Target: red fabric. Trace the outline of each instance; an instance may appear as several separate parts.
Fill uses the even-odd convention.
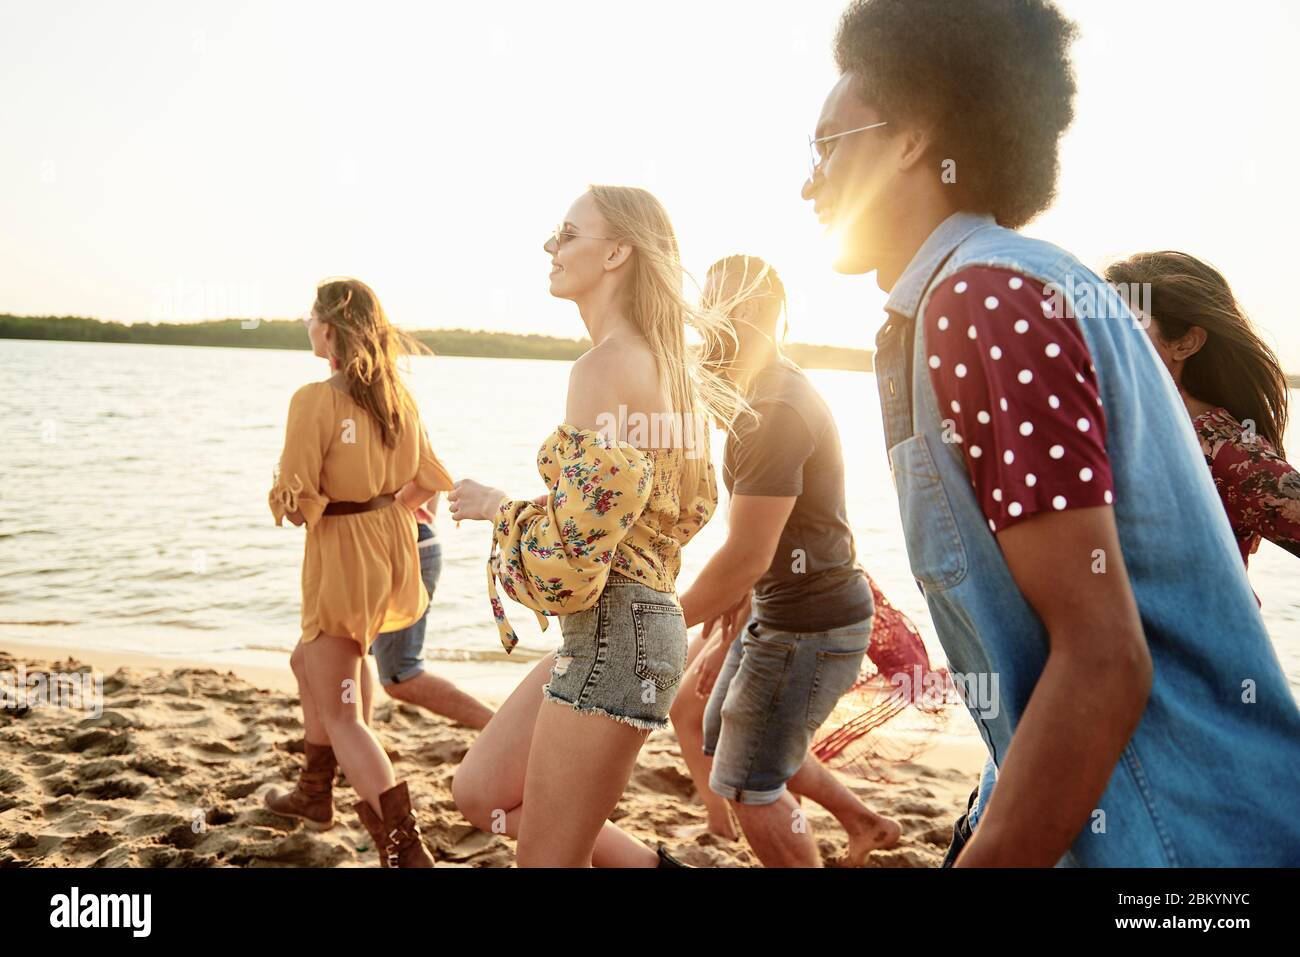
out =
[[[869,647],[859,680],[845,696],[835,716],[823,726],[810,748],[815,757],[832,766],[849,768],[867,779],[884,780],[886,776],[876,768],[879,762],[908,761],[926,747],[930,736],[946,719],[943,696],[922,697],[927,691],[933,696],[936,689],[947,689],[949,682],[945,669],[932,669],[919,632],[909,618],[891,604],[868,574],[864,573],[872,591],[875,606]],[[920,719],[921,732],[893,742],[869,734],[903,713],[910,703]]]
[[[1300,475],[1266,439],[1247,429],[1224,408],[1216,408],[1193,418],[1193,425],[1226,511],[1244,562],[1258,549],[1262,537],[1300,556]]]
[[[1050,301],[1042,284],[1010,270],[971,266],[946,279],[933,293],[924,312],[926,359],[941,415],[951,422],[950,433],[959,445],[989,527],[996,532],[1039,512],[1106,505],[1113,503],[1113,481],[1105,446],[1106,427],[1095,372],[1085,340],[1073,319],[1051,317],[1044,305]]]
[[[891,604],[871,577],[864,572],[873,594],[874,610],[871,634],[867,657],[875,667],[876,674],[891,680],[906,675],[908,681],[906,698],[908,703],[919,704],[924,687],[918,687],[913,677],[918,667],[922,675],[931,673],[930,662],[918,629],[910,619]]]

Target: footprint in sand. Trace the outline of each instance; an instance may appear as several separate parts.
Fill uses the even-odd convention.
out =
[[[454,737],[429,741],[421,745],[415,754],[415,762],[426,769],[443,765],[458,765],[464,757],[469,748],[469,742],[460,737]]]
[[[17,774],[10,770],[4,768],[0,768],[0,794],[11,794],[19,792],[26,786],[25,780]]]
[[[353,852],[337,844],[318,840],[303,829],[284,838],[274,838],[267,840],[246,840],[227,858],[227,862],[236,866],[333,867],[351,857]]]
[[[942,854],[911,846],[906,846],[883,850],[873,851],[866,866],[884,868],[936,868],[942,861]]]
[[[206,710],[206,706],[200,702],[196,702],[185,699],[180,700],[169,700],[165,702],[168,707],[174,710],[190,712]]]
[[[636,768],[632,777],[632,783],[657,794],[667,795],[676,800],[687,801],[695,797],[696,791],[693,779],[677,763],[662,762]]]
[[[928,818],[933,818],[946,816],[950,813],[948,808],[931,802],[911,799],[905,799],[894,802],[891,810],[894,815],[913,815]]]
[[[118,729],[143,727],[142,723],[136,717],[117,710],[104,710],[101,715],[85,719],[77,723],[79,728],[109,728]]]
[[[119,868],[132,866],[136,863],[132,848],[120,845],[110,849],[89,866],[95,868]]]
[[[130,779],[122,778],[110,778],[82,788],[77,793],[81,795],[99,800],[114,800],[126,798],[138,798],[145,794],[149,789],[144,783]]]
[[[97,856],[119,843],[120,837],[102,829],[96,829],[67,839],[63,842],[62,849],[74,854],[92,854]]]
[[[191,770],[188,766],[182,763],[174,761],[160,754],[137,752],[130,765],[131,769],[147,776],[169,782],[177,780],[187,774]]]
[[[65,741],[66,750],[92,757],[121,754],[131,751],[131,739],[128,731],[116,732],[102,728],[90,728],[70,734]]]

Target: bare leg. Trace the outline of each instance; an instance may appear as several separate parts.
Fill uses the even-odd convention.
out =
[[[370,655],[361,657],[360,666],[360,683],[363,721],[368,726],[373,727],[373,711],[375,692],[374,667],[371,662]]]
[[[327,746],[331,743],[324,723],[319,714],[307,680],[306,667],[305,645],[300,641],[292,653],[290,663],[298,684],[306,741],[313,744]]]
[[[708,787],[713,757],[702,753],[703,733],[702,722],[708,699],[697,696],[695,689],[699,674],[697,663],[704,641],[700,635],[688,644],[687,664],[678,692],[670,709],[670,718],[679,741],[681,753],[693,780],[698,794],[706,809],[708,831],[729,840],[738,840],[738,835],[730,810],[729,802]]]
[[[351,639],[322,634],[304,646],[307,683],[340,767],[359,797],[380,814],[379,795],[396,784],[392,768],[383,748],[363,720],[360,687],[360,645]],[[350,679],[352,694],[347,693]]]
[[[821,867],[822,863],[809,825],[793,795],[786,789],[777,801],[763,805],[748,805],[732,802],[746,839],[765,867]]]
[[[399,683],[384,685],[385,690],[390,697],[416,705],[448,718],[459,724],[480,730],[484,728],[493,715],[493,711],[475,698],[458,688],[450,681],[423,671],[417,676]]]
[[[555,657],[552,651],[537,663],[477,737],[456,771],[452,784],[453,797],[465,818],[482,830],[518,837],[531,743],[543,700],[542,689],[548,681]],[[657,852],[606,820],[599,830],[590,862],[599,867],[657,867]]]
[[[699,672],[698,657],[704,643],[697,639],[688,649],[688,667],[671,713],[681,743],[683,756],[709,813],[709,831],[734,839],[735,832],[726,809],[735,807],[744,827],[745,820],[758,830],[750,844],[763,843],[765,830],[773,839],[789,835],[792,825],[807,831],[805,818],[782,817],[774,824],[766,812],[751,806],[742,814],[740,808],[713,792],[707,784],[713,760],[700,750],[703,735],[702,718],[707,701],[698,697],[694,691]],[[791,814],[805,796],[819,803],[837,817],[849,837],[848,853],[836,863],[842,866],[860,866],[872,850],[896,844],[901,831],[897,823],[873,813],[809,752],[798,772],[786,783],[792,803],[783,806]],[[756,851],[765,863],[770,859],[774,866],[821,866],[808,863],[807,848],[815,846],[810,837],[806,844],[776,845]]]
[[[534,728],[527,769],[516,859],[519,867],[591,867],[596,841],[627,785],[640,750],[649,732],[605,716],[580,713],[563,703],[544,701]]]
[[[839,866],[857,867],[862,865],[872,850],[896,845],[902,830],[896,821],[879,815],[870,810],[827,768],[810,753],[798,771],[787,784],[788,788],[810,798],[835,816],[850,838],[846,856],[835,863]]]

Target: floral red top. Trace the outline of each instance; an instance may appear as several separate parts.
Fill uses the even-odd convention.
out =
[[[1194,417],[1193,425],[1236,537],[1243,560],[1248,564],[1249,558],[1258,548],[1261,538],[1266,538],[1300,557],[1300,474],[1262,437],[1247,429],[1225,409],[1219,407]]]

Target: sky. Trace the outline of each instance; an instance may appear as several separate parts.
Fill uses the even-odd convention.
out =
[[[644,186],[658,195],[675,223],[687,268],[697,276],[722,255],[740,251],[763,256],[780,271],[790,296],[791,340],[869,348],[885,302],[872,277],[835,275],[827,241],[799,190],[807,171],[807,137],[836,74],[830,49],[843,0],[739,0],[461,3],[19,2],[0,2],[0,312],[144,321],[297,316],[310,306],[317,280],[333,274],[357,275],[375,288],[394,322],[410,328],[474,328],[577,337],[586,333],[574,306],[548,296],[545,236],[589,182]],[[1082,32],[1074,51],[1079,87],[1074,125],[1064,140],[1059,199],[1025,231],[1063,245],[1095,268],[1141,249],[1182,248],[1219,266],[1288,370],[1300,373],[1300,326],[1294,315],[1292,245],[1300,204],[1290,167],[1300,152],[1295,103],[1300,87],[1300,5],[1280,0],[1062,0]]]

